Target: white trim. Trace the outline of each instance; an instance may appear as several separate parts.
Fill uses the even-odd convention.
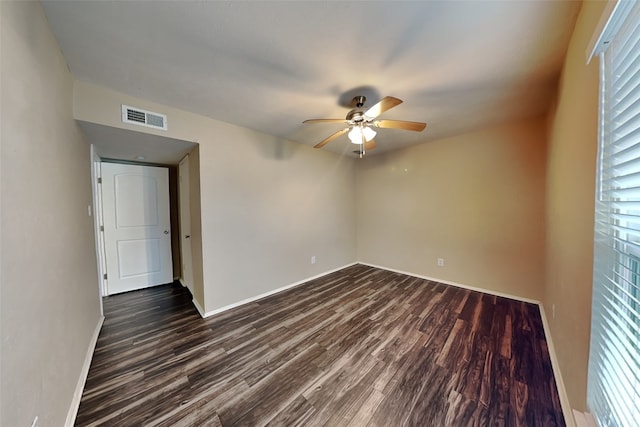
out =
[[[559,366],[549,327],[547,321],[543,305],[539,300],[532,299],[505,293],[496,291],[458,283],[446,280],[438,279],[404,271],[368,263],[364,262],[357,262],[360,264],[369,266],[431,281],[493,295],[530,303],[534,304],[538,306],[543,325],[544,332],[553,372],[565,422],[568,427],[576,427],[568,397]]]
[[[93,335],[90,341],[85,358],[71,404],[68,411],[65,426],[70,427],[74,426],[82,395],[89,371],[99,335],[104,321],[104,316],[100,316]]]
[[[358,264],[358,261],[345,265],[301,280],[276,289],[266,292],[262,294],[239,301],[208,312],[205,312],[199,305],[195,299],[192,301],[203,318],[209,317],[237,307],[249,303],[256,301],[261,299],[284,291],[303,284],[309,281],[348,267]]]
[[[398,273],[414,277],[432,281],[444,284],[458,287],[488,294],[507,298],[535,304],[540,304],[539,300],[532,299],[496,291],[478,287],[471,286],[450,281],[426,276],[401,270],[386,267],[365,262],[359,262],[356,264],[360,264],[381,269]]]
[[[191,218],[191,193],[192,188],[190,176],[190,157],[187,153],[180,161],[177,169],[178,209],[180,267],[179,273],[181,282],[193,294],[194,290],[193,279],[194,274],[193,267],[193,257],[192,238],[185,235],[192,235]],[[185,278],[189,275],[189,283]]]
[[[545,311],[542,303],[538,304],[543,325],[547,347],[550,358],[559,397],[565,420],[568,427],[576,427],[576,420],[572,411],[571,406],[561,372],[550,330],[547,320]]]
[[[106,295],[106,281],[103,276],[106,273],[104,253],[104,243],[103,234],[100,228],[102,224],[102,198],[101,187],[97,180],[101,177],[101,159],[97,152],[94,144],[90,144],[92,193],[93,219],[96,256],[98,279],[98,296],[100,303],[100,315],[103,316],[104,312],[102,300],[102,296]]]
[[[198,301],[194,298],[193,297],[192,302],[193,304],[202,318],[208,317],[204,310],[200,305]]]
[[[595,420],[589,412],[585,413],[578,411],[574,409],[573,412],[576,422],[576,427],[597,427]]]

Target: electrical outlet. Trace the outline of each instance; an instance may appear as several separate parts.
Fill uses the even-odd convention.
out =
[[[314,255],[315,256],[311,256],[311,264],[316,264],[316,256]]]
[[[437,264],[439,267],[443,267],[444,265],[444,258],[438,258],[437,260]]]

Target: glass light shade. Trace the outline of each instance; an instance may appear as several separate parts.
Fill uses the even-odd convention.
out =
[[[354,126],[348,134],[348,136],[352,143],[357,144],[362,144],[362,132],[360,127],[358,126]]]
[[[363,143],[363,135],[366,142],[370,141],[377,134],[374,130],[367,126],[362,127],[360,126],[354,126],[348,134],[348,136],[352,143],[359,145]]]
[[[367,126],[363,128],[363,133],[366,141],[368,142],[374,138],[376,134],[376,131],[375,131],[371,128]]]

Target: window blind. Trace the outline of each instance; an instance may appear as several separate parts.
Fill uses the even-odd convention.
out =
[[[618,30],[606,40],[607,49],[600,55],[601,77],[601,119],[595,220],[594,273],[592,312],[591,345],[589,360],[588,405],[599,427],[640,426],[640,5],[625,1],[624,17],[617,16]]]

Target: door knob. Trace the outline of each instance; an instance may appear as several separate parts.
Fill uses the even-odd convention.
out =
[[[189,239],[190,237],[190,235],[185,235],[185,237],[184,235],[185,239]]]

